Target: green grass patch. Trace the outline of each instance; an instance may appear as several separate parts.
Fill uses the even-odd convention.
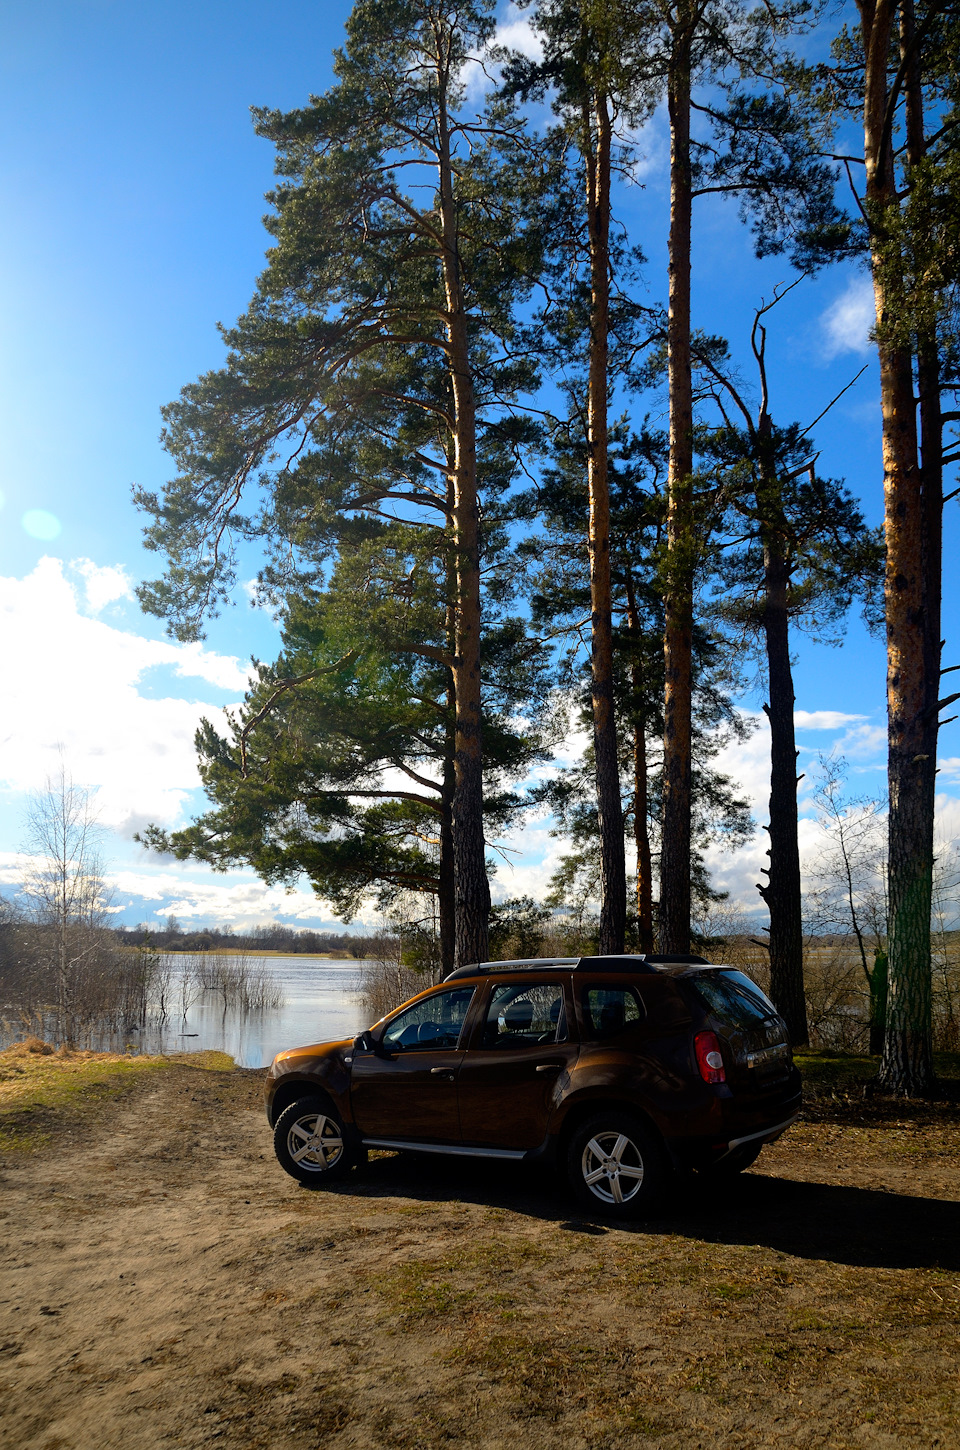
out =
[[[823,1051],[797,1050],[794,1056],[804,1082],[818,1088],[843,1092],[860,1089],[876,1077],[880,1060],[878,1056],[848,1054]],[[944,1083],[960,1083],[960,1053],[935,1053],[934,1065],[937,1078]]]

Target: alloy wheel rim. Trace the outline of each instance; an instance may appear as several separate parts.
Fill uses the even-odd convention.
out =
[[[312,1113],[299,1118],[290,1126],[287,1135],[287,1148],[292,1161],[301,1169],[319,1173],[329,1170],[338,1162],[344,1150],[343,1141],[339,1124],[327,1115]]]
[[[607,1205],[617,1205],[629,1202],[640,1190],[644,1175],[643,1159],[639,1148],[628,1136],[615,1130],[595,1134],[584,1147],[581,1162],[583,1181],[595,1197]]]

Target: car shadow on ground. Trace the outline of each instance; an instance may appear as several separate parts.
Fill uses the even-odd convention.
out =
[[[657,1216],[636,1222],[615,1222],[577,1210],[563,1182],[540,1170],[488,1161],[481,1164],[451,1157],[383,1154],[377,1156],[343,1182],[326,1190],[345,1197],[402,1199],[426,1204],[459,1202],[503,1210],[555,1224],[560,1231],[601,1235],[613,1230],[639,1236],[669,1233],[708,1243],[760,1246],[795,1256],[861,1267],[960,1269],[960,1203],[885,1191],[767,1176],[755,1170],[723,1183],[692,1178],[679,1184]]]

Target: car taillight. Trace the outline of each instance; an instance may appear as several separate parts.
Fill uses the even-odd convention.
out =
[[[720,1045],[717,1035],[711,1031],[705,1031],[696,1035],[694,1044],[697,1063],[701,1077],[707,1083],[723,1083],[726,1079]]]

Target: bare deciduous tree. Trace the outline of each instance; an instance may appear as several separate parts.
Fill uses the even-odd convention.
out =
[[[810,876],[814,887],[807,900],[818,930],[838,930],[853,935],[870,999],[870,1051],[882,1052],[885,1016],[887,956],[886,833],[886,801],[868,795],[850,796],[845,791],[848,766],[843,756],[820,757],[820,780],[813,799],[825,838]]]
[[[80,974],[102,947],[108,901],[100,852],[101,835],[91,793],[73,782],[61,753],[58,771],[47,779],[44,789],[33,794],[26,818],[26,848],[30,858],[24,880],[24,895],[35,924],[42,929],[56,984],[57,1036],[60,1042],[69,1042],[76,1032],[78,1002],[77,986]]]

